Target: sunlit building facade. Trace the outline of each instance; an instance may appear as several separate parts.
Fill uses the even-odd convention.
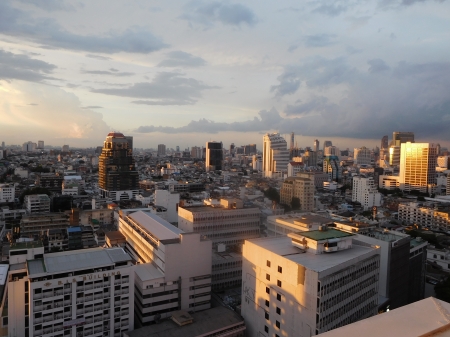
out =
[[[264,135],[263,142],[263,172],[265,177],[282,177],[283,174],[287,174],[287,169],[289,161],[290,156],[287,147],[287,143],[285,139],[281,137],[279,133],[273,133]]]

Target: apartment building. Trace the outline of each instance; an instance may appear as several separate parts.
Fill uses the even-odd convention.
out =
[[[104,249],[100,248],[78,251],[44,254],[44,248],[40,242],[29,242],[12,245],[10,251],[10,270],[8,278],[7,303],[7,311],[3,310],[2,323],[7,322],[8,336],[44,336],[48,337],[77,336],[121,336],[126,331],[134,330],[133,308],[134,300],[134,268],[131,263],[131,257],[121,248]]]
[[[69,217],[64,213],[47,213],[43,214],[32,214],[23,216],[20,222],[20,235],[23,237],[38,237],[42,234],[47,232],[48,229],[66,229],[69,225]]]
[[[178,207],[178,227],[184,231],[198,233],[207,238],[213,241],[214,248],[220,243],[227,245],[232,245],[241,244],[247,239],[260,237],[260,212],[259,208],[244,208],[241,199],[220,199],[220,206],[204,206]]]
[[[0,184],[0,203],[14,202],[15,196],[15,185],[13,184]]]
[[[381,193],[378,192],[372,177],[353,176],[352,201],[360,203],[364,210],[369,210],[372,206],[377,206],[377,207],[381,205]]]
[[[247,324],[247,335],[251,337],[264,336],[290,336],[309,337],[377,314],[378,301],[379,249],[371,246],[361,246],[352,244],[352,234],[322,227],[322,230],[287,234],[289,236],[254,239],[245,241],[243,252],[243,288],[241,313]]]
[[[293,197],[298,198],[300,202],[300,206],[299,210],[304,211],[312,211],[314,207],[314,183],[312,179],[301,177],[288,177],[283,183],[280,192],[280,203],[288,205],[291,205]]]
[[[52,192],[61,193],[62,189],[62,185],[64,178],[64,177],[56,173],[39,173],[36,177],[36,182],[35,180],[36,185],[47,189]]]
[[[35,194],[33,195],[26,195],[24,199],[24,204],[28,214],[50,212],[50,199],[48,195],[46,194]]]
[[[138,264],[136,268],[135,297],[135,314],[137,327],[149,324],[161,318],[170,317],[173,312],[178,310],[197,311],[210,308],[211,290],[211,241],[204,239],[199,233],[187,233],[155,215],[145,211],[120,210],[119,231],[126,239],[125,249]]]
[[[283,236],[293,232],[305,231],[314,230],[318,230],[320,226],[330,224],[332,223],[332,219],[318,215],[314,213],[303,213],[299,214],[295,214],[277,215],[267,217],[267,236]]]
[[[440,210],[431,204],[422,203],[414,202],[409,202],[411,203],[399,204],[398,211],[398,220],[403,221],[408,225],[412,224],[416,224],[420,226],[429,228],[434,229],[439,229],[447,231],[450,230],[450,218],[449,211]]]

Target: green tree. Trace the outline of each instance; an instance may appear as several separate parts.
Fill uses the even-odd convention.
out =
[[[280,199],[280,197],[279,193],[275,188],[271,187],[270,187],[264,191],[264,195],[269,199],[278,203],[279,203]]]
[[[28,188],[24,191],[22,193],[19,198],[20,202],[22,203],[24,202],[24,198],[26,195],[41,194],[46,194],[50,197],[51,193],[48,189],[41,187],[35,187],[30,189]]]
[[[291,207],[293,210],[297,210],[300,209],[301,205],[300,203],[300,199],[297,197],[292,197],[291,203]]]

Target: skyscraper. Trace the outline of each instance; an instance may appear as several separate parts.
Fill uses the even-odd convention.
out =
[[[295,135],[294,137],[294,132],[291,132],[290,139],[290,150],[292,151],[294,147],[294,139]]]
[[[318,152],[320,148],[320,144],[319,140],[316,139],[314,142],[314,147],[313,145],[314,152]]]
[[[289,151],[287,148],[287,143],[285,139],[281,137],[279,133],[274,133],[270,134],[266,134],[263,138],[263,171],[265,177],[280,177],[283,173],[287,173],[287,166],[289,162]]]
[[[386,135],[382,137],[381,142],[381,149],[384,150],[382,149],[387,149],[388,147],[388,136]]]
[[[40,149],[44,149],[44,141],[40,140],[39,139],[37,148]]]
[[[206,153],[205,170],[207,171],[222,170],[223,152],[223,147],[222,142],[219,142],[214,141],[210,142],[206,142]]]
[[[401,144],[400,171],[400,188],[407,191],[416,190],[423,192],[427,192],[427,190],[430,185],[436,184],[436,180],[435,169],[437,165],[437,150],[435,144],[423,143],[412,143],[409,142]]]
[[[332,146],[332,141],[326,140],[325,140],[323,144],[323,149],[325,153],[325,148],[328,147]]]
[[[400,144],[408,142],[414,143],[414,133],[412,132],[403,132],[395,131],[397,132],[393,132],[393,136],[392,145],[396,146],[400,146]]]
[[[230,156],[233,157],[234,157],[235,148],[235,144],[233,143],[231,143],[229,151]]]
[[[133,151],[133,138],[124,136],[122,133],[114,132],[110,132],[107,136],[103,146],[101,155],[99,157],[99,186],[102,196],[110,198],[114,200],[122,200],[133,199],[138,193],[138,183],[139,175],[135,167],[135,163],[132,155]]]
[[[158,144],[158,156],[165,156],[166,154],[166,145],[162,144]]]

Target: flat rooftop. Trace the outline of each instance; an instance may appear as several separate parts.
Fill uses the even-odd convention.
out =
[[[271,237],[246,240],[262,248],[270,251],[296,263],[303,266],[308,269],[318,272],[324,271],[345,262],[356,259],[374,250],[375,248],[357,245],[353,244],[351,248],[331,253],[317,254],[308,253],[301,249],[293,246],[291,238],[284,236],[279,237]],[[303,235],[303,231],[298,235]]]
[[[330,228],[326,229],[328,230],[320,230],[306,231],[298,233],[299,235],[303,236],[312,240],[318,241],[331,239],[338,238],[353,236],[354,234],[337,230]]]
[[[318,335],[322,337],[344,337],[353,336],[376,337],[385,336],[408,337],[442,337],[450,335],[450,304],[432,297],[392,310],[388,312],[365,319]]]
[[[144,263],[146,264],[139,264],[135,266],[135,272],[136,274],[139,278],[143,282],[157,279],[164,278],[164,274],[156,267],[149,263]]]
[[[19,250],[26,249],[43,247],[43,245],[41,241],[28,241],[26,242],[21,242],[11,243],[10,246],[10,251],[15,250]]]
[[[48,273],[60,273],[79,270],[96,268],[104,266],[111,266],[118,262],[124,262],[133,260],[122,248],[109,248],[111,249],[96,248],[92,249],[88,249],[57,253],[45,254],[42,259],[28,260],[27,263],[29,276],[38,275]]]
[[[244,323],[243,318],[233,311],[222,306],[190,314],[192,316],[194,323],[180,326],[171,320],[165,320],[157,324],[148,326],[129,332],[125,332],[123,336],[134,337],[158,337],[162,336],[167,337],[193,337],[202,336],[229,327]]]
[[[218,205],[213,207],[211,206],[191,206],[181,207],[184,209],[189,211],[193,213],[210,212],[229,211],[246,210],[251,209],[257,207],[253,207],[245,208],[247,207],[239,208],[229,208]]]
[[[161,241],[163,240],[178,239],[180,234],[184,233],[184,231],[174,226],[165,220],[160,217],[149,212],[139,211],[130,214],[127,216],[144,229]]]

